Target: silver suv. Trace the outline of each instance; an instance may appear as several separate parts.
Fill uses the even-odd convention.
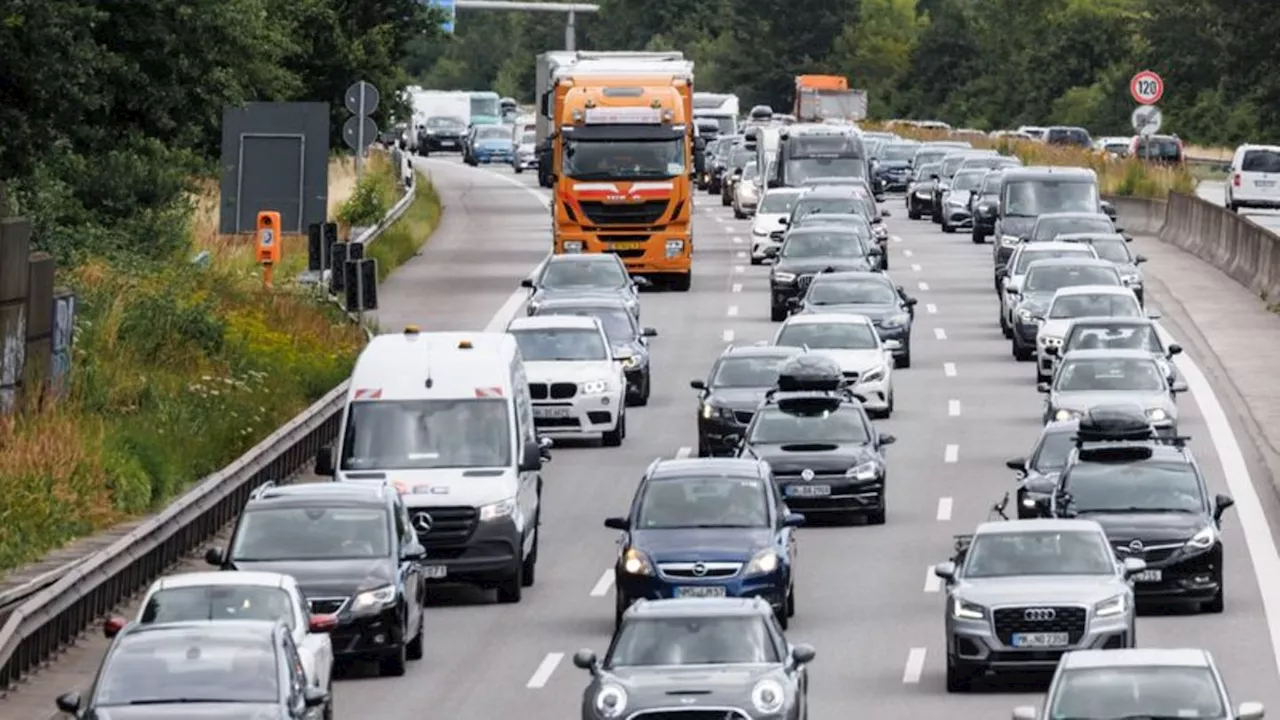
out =
[[[1099,523],[1072,518],[986,522],[971,536],[957,536],[955,559],[936,565],[933,573],[947,583],[945,620],[947,651],[947,692],[963,692],[986,672],[1053,670],[1064,651],[1082,649],[1132,648],[1135,637],[1134,594],[1130,578],[1145,569],[1145,562],[1135,558],[1118,561]]]

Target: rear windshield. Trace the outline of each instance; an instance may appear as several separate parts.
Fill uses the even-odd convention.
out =
[[[1034,252],[1025,251],[1020,253],[1013,274],[1018,275],[1024,274],[1031,263],[1036,261],[1049,259],[1079,257],[1086,258],[1093,258],[1094,254],[1090,249],[1082,247],[1080,248],[1053,250],[1042,250]]]
[[[1268,149],[1254,149],[1245,152],[1241,165],[1241,170],[1247,172],[1270,173],[1280,173],[1280,152]]]
[[[1181,158],[1181,149],[1178,142],[1171,138],[1153,138],[1149,139],[1139,139],[1135,157],[1145,159],[1175,160]]]

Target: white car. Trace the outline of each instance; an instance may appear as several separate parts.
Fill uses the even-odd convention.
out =
[[[599,319],[595,316],[559,315],[541,315],[513,319],[506,331],[515,337],[523,358],[532,401],[532,416],[539,435],[550,437],[581,437],[599,434],[605,447],[620,446],[626,434],[625,395],[627,387],[622,359],[615,356]]]
[[[1007,339],[1012,336],[1015,310],[1020,300],[1021,286],[1030,265],[1033,261],[1060,258],[1097,258],[1097,251],[1090,244],[1050,241],[1037,243],[1022,243],[1017,246],[1007,265],[1009,275],[1002,281],[1002,290],[1000,294],[1000,328]]]
[[[1086,317],[1158,318],[1157,313],[1145,313],[1132,289],[1122,286],[1098,285],[1082,285],[1061,288],[1055,292],[1037,329],[1036,346],[1036,369],[1038,382],[1048,380],[1054,370],[1055,358],[1046,351],[1048,347],[1060,347],[1063,339],[1074,320]]]
[[[1229,177],[1225,185],[1224,206],[1237,213],[1242,208],[1280,208],[1280,146],[1264,145],[1242,145],[1236,149],[1229,170]]]
[[[735,184],[732,201],[733,214],[736,219],[745,219],[754,213],[759,201],[761,180],[759,176],[757,162],[751,161],[745,167],[741,179]]]
[[[854,393],[873,417],[888,418],[894,409],[894,397],[892,379],[894,366],[893,351],[901,348],[897,340],[881,341],[872,320],[864,315],[837,313],[813,313],[792,316],[783,322],[772,344],[784,347],[801,347],[830,358],[840,366]]]
[[[800,188],[780,187],[766,190],[758,205],[752,222],[751,253],[751,264],[758,265],[763,264],[768,248],[781,248],[781,239],[787,227],[782,222],[790,217],[793,206],[804,190]]]
[[[290,629],[310,685],[332,694],[332,676],[334,657],[327,616],[311,616],[308,603],[292,576],[271,572],[241,571],[216,571],[187,573],[164,577],[154,582],[146,594],[135,622],[141,624],[218,620],[283,620]],[[114,637],[128,622],[122,618],[110,618],[103,627],[107,637]],[[331,706],[324,709],[324,717],[332,718]]]

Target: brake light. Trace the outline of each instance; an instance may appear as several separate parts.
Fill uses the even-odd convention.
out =
[[[1239,173],[1234,173],[1233,176],[1232,183],[1234,187],[1241,187],[1242,183],[1242,175]]]

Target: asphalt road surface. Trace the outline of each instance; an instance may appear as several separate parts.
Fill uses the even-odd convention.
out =
[[[949,558],[953,534],[969,532],[1014,482],[1003,461],[1028,451],[1040,428],[1041,397],[1035,390],[1033,365],[1014,361],[996,323],[997,305],[990,283],[990,245],[974,246],[964,234],[944,235],[929,221],[907,221],[900,200],[890,199],[891,275],[919,299],[911,368],[895,373],[897,412],[881,425],[900,440],[889,449],[888,522],[883,527],[807,528],[801,531],[796,614],[790,635],[818,649],[811,671],[812,720],[855,716],[992,718],[1040,698],[1044,685],[1031,681],[954,697],[944,692],[943,600],[929,566]],[[654,292],[643,295],[643,324],[658,329],[653,343],[654,391],[650,404],[631,413],[628,438],[620,449],[558,446],[546,471],[545,508],[538,581],[518,605],[498,606],[491,596],[467,589],[441,589],[428,612],[426,657],[403,678],[381,678],[358,667],[335,685],[337,718],[502,717],[554,720],[577,717],[586,675],[569,662],[577,648],[606,649],[612,628],[612,576],[616,533],[602,527],[602,518],[625,512],[640,474],[653,458],[687,455],[695,444],[695,397],[688,380],[704,377],[714,357],[728,343],[751,343],[771,338],[777,326],[768,320],[767,267],[749,266],[749,225],[703,194],[695,220],[695,279],[690,293]],[[471,169],[445,158],[419,164],[433,174],[448,207],[444,223],[425,251],[386,283],[381,294],[383,331],[412,320],[427,329],[501,329],[521,305],[518,283],[548,249],[547,192],[536,187],[533,173],[515,176],[505,167]],[[1232,492],[1240,505],[1226,513],[1226,611],[1223,615],[1154,614],[1138,619],[1138,639],[1142,646],[1205,647],[1216,655],[1236,702],[1254,700],[1280,708],[1274,632],[1268,625],[1260,581],[1273,604],[1280,598],[1280,559],[1223,409],[1191,357],[1179,362],[1194,391],[1181,399],[1182,424],[1216,492]],[[89,682],[88,670],[70,674],[55,665],[52,672],[65,689]],[[0,704],[0,718],[17,717],[8,701]],[[91,637],[83,654],[104,642]]]
[[[1280,234],[1280,211],[1259,209],[1247,209],[1242,210],[1241,215],[1270,230],[1274,233]],[[1223,181],[1211,180],[1200,182],[1196,189],[1196,195],[1202,199],[1206,200],[1220,207],[1224,205],[1225,198]]]

